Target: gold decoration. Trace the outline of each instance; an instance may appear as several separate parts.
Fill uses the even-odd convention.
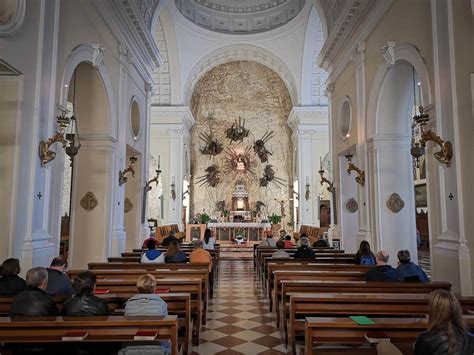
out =
[[[348,154],[345,156],[348,162],[348,165],[347,172],[350,176],[352,170],[358,173],[358,176],[355,177],[356,182],[363,186],[365,185],[365,171],[364,171],[355,165],[352,161],[353,154]]]
[[[87,211],[90,211],[94,209],[98,205],[98,201],[96,197],[93,192],[89,191],[84,196],[80,201],[80,205]]]

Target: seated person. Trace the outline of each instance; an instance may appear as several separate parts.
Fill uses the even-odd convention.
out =
[[[203,244],[202,240],[194,240],[192,244],[193,244],[194,250],[190,253],[189,258],[191,263],[207,263],[209,266],[209,271],[213,270],[212,269],[212,258],[209,252],[208,251],[203,249]]]
[[[309,239],[306,234],[302,234],[301,238],[300,239],[300,246],[296,251],[294,257],[296,259],[315,259],[315,253],[309,245]]]
[[[96,275],[90,271],[85,271],[77,274],[74,280],[74,285],[75,295],[69,300],[64,303],[63,313],[67,316],[99,316],[108,315],[109,312],[106,301],[95,296],[93,292],[94,292],[96,284]]]
[[[376,263],[376,258],[370,248],[370,244],[366,241],[364,240],[360,242],[359,250],[357,252],[355,256],[355,260],[356,264],[365,265],[375,265]]]
[[[268,232],[267,233],[267,238],[262,240],[259,245],[261,247],[276,247],[276,242],[273,238],[273,235],[271,231],[270,231]]]
[[[48,283],[46,293],[51,296],[61,295],[70,296],[74,295],[74,290],[72,284],[70,280],[65,273],[65,269],[67,264],[65,260],[61,257],[55,257],[52,261],[49,268],[47,268],[48,276]]]
[[[19,315],[26,316],[57,316],[59,313],[54,300],[46,294],[45,290],[47,289],[48,278],[48,274],[45,268],[41,267],[36,267],[29,270],[26,275],[26,288],[15,297],[11,306],[10,316],[15,316]]]
[[[373,268],[367,271],[366,276],[366,281],[397,281],[397,272],[392,266],[388,265],[389,255],[387,251],[382,250],[376,253],[376,267]]]
[[[410,254],[408,250],[400,250],[397,255],[399,262],[398,266],[396,270],[397,272],[397,281],[406,281],[423,282],[421,283],[429,282],[429,279],[425,273],[418,265],[414,264],[411,260]]]
[[[140,263],[164,263],[165,259],[164,255],[161,251],[157,250],[156,249],[156,241],[153,239],[149,239],[146,246],[147,250],[142,253]]]
[[[187,261],[187,257],[185,253],[181,249],[178,242],[177,241],[173,241],[170,245],[165,253],[165,263],[186,263]]]
[[[174,231],[170,231],[169,236],[168,236],[162,240],[162,245],[163,247],[167,247],[171,245],[172,242],[176,242],[179,243],[179,241],[176,237],[176,232]]]
[[[216,241],[214,237],[212,237],[212,233],[210,229],[206,229],[204,235],[204,239],[203,248],[207,250],[211,250],[215,249],[215,243]]]
[[[148,249],[147,246],[148,241],[151,240],[155,241],[156,246],[160,245],[159,244],[159,241],[157,240],[156,239],[155,233],[152,232],[148,238],[146,238],[142,244],[142,249]]]
[[[290,255],[284,250],[285,246],[285,242],[284,242],[281,240],[280,240],[276,242],[276,247],[277,245],[278,250],[272,254],[272,259],[290,259]]]
[[[325,239],[324,239],[323,235],[319,234],[318,236],[318,240],[313,243],[313,247],[320,248],[328,248],[330,247],[328,241]]]
[[[154,276],[150,274],[144,274],[139,277],[136,284],[138,293],[127,300],[125,304],[125,316],[164,316],[168,315],[168,307],[165,301],[157,294],[155,294],[156,288],[156,280]],[[119,354],[136,353],[132,351],[141,351],[144,353],[148,353],[159,354],[164,352],[169,353],[171,349],[171,344],[167,341],[161,341],[162,346],[150,345],[128,346],[122,350]]]
[[[414,348],[414,355],[435,355],[448,354],[465,355],[474,353],[474,337],[470,332],[463,317],[463,313],[459,302],[454,295],[445,290],[436,290],[431,293],[431,297],[429,305],[429,311],[428,330],[420,334],[417,339]]]
[[[17,275],[20,273],[20,267],[19,260],[15,258],[9,258],[4,261],[0,267],[0,276],[1,274],[0,283],[0,296],[15,296],[26,288],[26,281]]]
[[[285,239],[284,242],[284,248],[293,248],[295,246],[294,243],[290,240],[292,239],[290,235],[286,235],[284,239]]]

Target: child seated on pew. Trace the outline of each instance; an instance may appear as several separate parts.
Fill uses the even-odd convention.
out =
[[[138,293],[125,302],[125,316],[164,316],[168,315],[168,307],[165,301],[157,294],[155,294],[156,288],[156,280],[154,276],[150,274],[144,274],[139,277],[136,284]],[[129,346],[122,349],[119,354],[122,355],[127,355],[148,353],[159,354],[166,354],[170,353],[171,347],[169,341],[163,341],[160,346],[151,345]]]

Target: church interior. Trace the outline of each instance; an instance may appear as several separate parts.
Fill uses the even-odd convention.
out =
[[[474,242],[473,188],[474,116],[474,0],[0,0],[0,264],[0,354],[44,353],[163,354],[473,354],[474,337],[463,333],[474,329]],[[49,299],[57,313],[18,313],[19,296],[34,291]],[[71,317],[70,306],[86,294],[105,306],[105,314],[81,313],[89,317]],[[164,303],[167,312],[157,315],[141,304],[139,314],[130,314],[134,297],[144,295]],[[46,291],[63,276],[71,294]],[[439,297],[452,306],[449,312],[441,312]],[[441,345],[442,352],[433,351],[433,331]],[[461,328],[442,330],[451,320]],[[14,293],[12,277],[23,286]],[[16,321],[15,316],[28,316],[28,320]]]

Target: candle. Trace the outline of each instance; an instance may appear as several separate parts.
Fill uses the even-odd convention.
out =
[[[309,175],[306,175],[306,185],[309,185]]]
[[[422,106],[422,96],[421,92],[422,94],[421,87],[422,86],[421,82],[418,82],[418,92],[419,102],[419,106]]]
[[[161,158],[159,154],[158,159],[158,169],[160,169],[160,158]]]
[[[320,170],[322,170],[322,158],[320,155]]]
[[[173,174],[172,179],[172,184],[175,184],[175,177]]]

